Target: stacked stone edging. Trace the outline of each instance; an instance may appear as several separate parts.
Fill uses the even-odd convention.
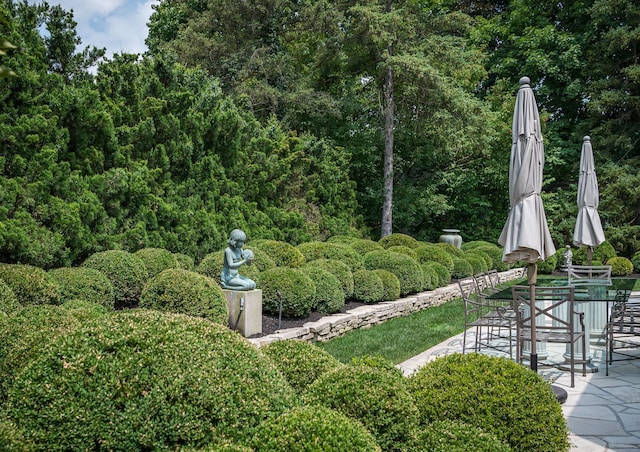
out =
[[[302,327],[279,330],[273,334],[257,338],[247,339],[257,346],[280,340],[293,339],[314,342],[323,342],[343,335],[349,331],[362,328],[368,328],[394,318],[408,315],[433,306],[438,306],[460,296],[459,286],[455,283],[437,289],[433,291],[426,291],[393,301],[357,307],[344,313],[330,315],[313,322],[305,323]],[[500,272],[500,280],[506,282],[522,277],[523,272],[522,268],[518,268]]]

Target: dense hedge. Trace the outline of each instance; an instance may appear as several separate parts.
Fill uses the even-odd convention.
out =
[[[415,440],[410,442],[404,450],[404,452],[464,452],[475,451],[508,452],[513,451],[508,445],[498,439],[495,435],[488,433],[477,427],[457,421],[445,420],[437,421],[421,429]]]
[[[371,433],[359,422],[337,411],[321,406],[305,406],[295,408],[284,413],[278,418],[265,422],[260,426],[252,443],[255,452],[297,451],[312,452],[338,452],[351,451],[382,452],[380,447]]]
[[[349,245],[331,242],[326,242],[314,241],[312,242],[307,242],[297,245],[298,250],[303,254],[306,262],[308,262],[319,259],[329,259],[338,260],[348,265],[353,272],[363,268],[363,256],[357,252]]]
[[[309,315],[315,296],[316,289],[312,280],[302,271],[298,269],[283,267],[278,267],[261,272],[258,281],[258,287],[262,290],[263,298],[263,310],[268,313],[275,314],[279,314],[280,294],[282,297],[282,315],[286,317],[305,317]]]
[[[47,272],[41,268],[29,265],[19,264],[0,264],[0,278],[10,287],[20,304],[24,306],[31,305],[51,304],[56,305],[62,303],[59,286]]]
[[[296,405],[292,388],[266,358],[253,346],[232,330],[207,320],[140,309],[122,311],[91,321],[37,348],[31,361],[16,377],[4,407],[8,419],[24,430],[27,440],[34,442],[39,450],[82,450],[91,444],[103,450],[167,450],[182,447],[200,447],[218,441],[249,442],[260,423]]]
[[[474,270],[471,264],[466,260],[462,258],[454,258],[454,265],[453,269],[451,273],[452,278],[459,279],[472,276],[474,274]]]
[[[191,271],[174,268],[165,270],[154,277],[145,285],[140,298],[139,307],[154,309],[166,312],[185,314],[204,318],[223,325],[227,325],[229,314],[226,299],[219,285],[212,279],[198,273]]]
[[[143,248],[133,253],[143,261],[148,272],[148,277],[152,277],[164,270],[171,268],[178,268],[178,262],[175,256],[170,251],[159,248]]]
[[[341,283],[335,275],[329,271],[319,267],[305,265],[300,269],[314,282],[316,291],[314,300],[311,308],[321,313],[330,314],[339,312],[345,306],[345,295]]]
[[[336,276],[340,282],[346,299],[350,299],[353,294],[354,288],[353,273],[349,266],[340,261],[332,259],[319,259],[307,263],[304,265],[314,268],[321,268],[330,272]]]
[[[428,263],[420,265],[423,271],[423,290],[434,290],[440,286],[440,282],[439,275],[433,267]]]
[[[454,264],[452,256],[443,249],[442,248],[432,244],[424,244],[416,248],[417,259],[421,263],[436,262],[442,265],[450,272],[453,270]]]
[[[11,288],[3,281],[5,280],[0,279],[0,312],[3,312],[7,314],[13,313],[22,308],[22,306],[19,302],[15,294]]]
[[[265,252],[272,260],[276,266],[283,267],[297,268],[305,263],[305,258],[298,248],[286,242],[274,240],[261,240],[252,242],[254,249],[259,249]]]
[[[138,303],[142,289],[148,278],[148,273],[143,260],[131,253],[121,250],[111,250],[96,253],[88,257],[81,266],[91,268],[101,271],[109,279],[112,284],[114,289],[115,303],[116,308],[133,307]]]
[[[354,419],[363,423],[375,437],[384,451],[398,451],[411,438],[413,430],[418,421],[418,411],[411,395],[407,390],[404,378],[395,373],[382,368],[360,365],[344,365],[324,374],[308,387],[304,397],[306,403],[320,405],[337,410]]]
[[[437,262],[429,262],[422,264],[423,268],[427,266],[433,269],[438,276],[438,287],[442,287],[450,284],[451,280],[451,272],[443,265]]]
[[[440,420],[459,421],[473,425],[496,436],[517,451],[560,451],[568,449],[567,427],[561,409],[549,384],[534,372],[508,359],[473,353],[448,355],[434,360],[421,368],[409,378],[409,387],[419,409],[421,421],[425,426]]]
[[[395,274],[400,283],[401,291],[401,295],[405,295],[422,291],[423,279],[422,269],[418,261],[408,256],[390,251],[386,250],[384,251],[376,251],[368,253],[365,257],[364,263],[367,270],[383,269]]]
[[[377,303],[383,300],[384,292],[384,284],[381,278],[373,270],[359,270],[353,273],[354,281],[354,289],[353,298],[354,300],[366,303]]]
[[[91,302],[104,306],[111,310],[114,308],[115,299],[113,285],[109,279],[101,272],[95,269],[84,267],[63,267],[55,269],[49,270],[49,274],[59,286],[62,300],[67,301],[77,299],[85,300]]]
[[[193,257],[180,253],[173,253],[177,264],[177,268],[188,270],[195,270],[195,261]]]
[[[633,263],[628,259],[624,257],[612,257],[605,263],[612,266],[612,270],[611,272],[612,276],[626,276],[630,275],[633,271]]]
[[[375,251],[379,251],[384,250],[384,247],[378,242],[372,240],[366,239],[355,239],[348,244],[348,245],[358,253],[362,256],[365,256],[368,252]]]
[[[261,347],[260,351],[268,357],[291,385],[298,393],[302,392],[321,375],[343,365],[336,358],[324,350],[306,341],[294,340],[285,340],[281,341],[275,341]]]
[[[406,234],[398,233],[393,233],[382,238],[378,242],[386,249],[387,249],[393,246],[406,246],[410,248],[416,248],[419,244],[418,240]]]
[[[386,270],[378,269],[372,271],[382,280],[383,286],[383,292],[382,296],[381,301],[393,301],[397,300],[400,296],[400,283],[396,275]]]

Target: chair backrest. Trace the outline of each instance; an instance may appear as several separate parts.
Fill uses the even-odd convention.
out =
[[[487,278],[491,287],[496,290],[501,283],[500,275],[496,269],[492,269],[487,272]]]
[[[567,268],[568,276],[568,285],[600,285],[604,284],[611,285],[611,274],[612,268],[610,265],[594,266],[589,266],[585,265],[581,266],[577,265],[572,265]]]
[[[491,288],[488,278],[484,273],[481,273],[474,275],[473,278],[475,281],[477,289],[477,293],[483,293],[487,291],[487,290]]]
[[[472,311],[477,315],[481,314],[482,306],[479,299],[478,295],[476,282],[473,277],[468,277],[457,281],[460,288],[462,297],[465,305],[465,316],[468,316]]]
[[[544,331],[562,330],[573,333],[574,315],[568,315],[574,312],[574,304],[575,286],[539,287],[534,285],[533,290],[533,295],[535,299],[535,305],[533,317],[536,317],[536,328]],[[523,285],[512,285],[513,307],[518,313],[520,326],[524,328],[531,328],[532,313],[530,309],[522,309],[527,307],[531,307],[530,299],[531,295],[531,287]]]

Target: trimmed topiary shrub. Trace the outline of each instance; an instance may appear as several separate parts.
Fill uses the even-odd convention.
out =
[[[474,272],[472,265],[466,260],[461,258],[454,258],[454,267],[451,273],[452,278],[461,279],[467,277],[473,276]]]
[[[605,263],[611,258],[617,255],[615,249],[608,240],[593,248],[592,265],[598,265],[593,262],[595,261]],[[588,247],[584,246],[572,251],[573,255],[572,260],[574,265],[588,265],[587,251]]]
[[[7,419],[2,419],[2,413],[0,413],[0,450],[4,451],[21,452],[28,452],[36,449],[33,444],[27,443],[23,433],[16,427],[14,423]]]
[[[277,369],[282,373],[285,378],[298,393],[303,391],[321,375],[342,365],[344,365],[330,354],[317,346],[305,341],[293,340],[285,340],[272,342],[262,346],[260,349],[272,362]]]
[[[179,268],[192,271],[195,270],[195,265],[194,258],[190,256],[180,253],[173,253],[177,264],[177,268]]]
[[[467,423],[494,435],[517,451],[547,450],[562,451],[569,449],[566,423],[561,409],[549,384],[538,375],[525,367],[507,359],[473,353],[449,355],[436,359],[421,368],[409,378],[409,387],[419,409],[421,421],[425,426],[439,420],[451,420]]]
[[[145,286],[140,297],[139,307],[159,310],[165,312],[185,314],[204,318],[222,325],[228,325],[229,311],[224,293],[214,280],[195,272],[175,268],[163,271],[150,280]]]
[[[5,280],[0,279],[0,312],[3,312],[7,314],[10,314],[17,311],[22,308],[22,307],[13,291],[4,281]]]
[[[470,255],[466,255],[462,258],[466,261],[472,266],[473,274],[477,274],[484,273],[488,271],[486,264],[482,257],[475,255],[468,254]]]
[[[369,252],[374,251],[379,251],[384,250],[384,247],[378,242],[372,240],[364,239],[358,239],[353,241],[349,244],[359,255],[364,256]]]
[[[384,451],[401,451],[403,444],[408,441],[418,420],[418,411],[411,395],[406,388],[406,381],[386,369],[360,365],[345,365],[324,374],[308,387],[304,397],[306,403],[320,405],[337,410],[353,419],[362,422],[374,436]]]
[[[439,242],[438,243],[434,245],[440,248],[450,254],[451,256],[456,257],[462,257],[464,256],[464,252],[463,250],[456,247],[449,243]]]
[[[371,452],[382,451],[371,433],[360,423],[337,411],[320,406],[305,406],[291,409],[275,419],[269,420],[260,426],[252,443],[253,451],[258,452],[291,451],[320,452],[364,451]]]
[[[365,255],[364,264],[367,270],[383,269],[395,274],[400,283],[401,296],[418,292],[422,289],[423,281],[422,269],[418,261],[408,256],[390,251],[386,250],[384,251],[377,251],[371,252]]]
[[[640,251],[636,251],[638,252],[635,252],[631,260],[633,265],[633,268],[635,272],[640,272]]]
[[[278,291],[282,297],[282,314],[286,317],[305,317],[309,315],[315,296],[316,291],[314,283],[305,273],[298,269],[283,267],[277,267],[260,273],[257,287],[262,290],[263,296],[263,310],[268,313],[275,314],[279,314],[280,297]]]
[[[304,257],[306,262],[310,262],[319,259],[327,259],[338,260],[347,264],[352,271],[356,271],[363,268],[363,255],[358,253],[348,245],[336,243],[328,242],[313,241],[300,244],[297,247]]]
[[[464,256],[466,258],[470,256],[479,257],[483,259],[485,265],[486,271],[493,269],[493,261],[491,257],[486,253],[479,248],[474,249],[469,251],[465,251]]]
[[[435,262],[444,266],[449,272],[453,271],[454,264],[452,256],[440,247],[433,245],[422,245],[416,249],[417,260],[422,264],[430,262]]]
[[[68,301],[76,299],[80,299],[100,305],[112,310],[114,307],[115,299],[113,285],[103,273],[95,269],[84,267],[63,267],[61,268],[53,269],[48,272],[55,282],[59,285],[62,301]]]
[[[159,248],[142,248],[135,252],[134,255],[140,258],[144,263],[148,273],[148,277],[151,278],[158,274],[162,271],[171,268],[178,268],[178,263],[176,258],[170,251]]]
[[[494,269],[500,272],[508,270],[510,268],[510,264],[502,261],[503,253],[503,248],[493,245],[494,246],[489,245],[485,246],[480,246],[475,249],[481,251],[482,251],[491,257],[492,263],[490,269]]]
[[[0,277],[13,292],[19,303],[23,306],[48,304],[57,305],[62,302],[59,286],[47,272],[41,268],[29,265],[19,264],[0,264]]]
[[[491,243],[491,242],[479,240],[465,242],[461,245],[461,249],[464,251],[468,251],[474,249],[476,249],[482,247],[496,247],[496,245]]]
[[[395,375],[399,380],[401,384],[406,384],[405,378],[403,373],[400,369],[396,367],[392,361],[381,356],[364,355],[364,356],[353,357],[350,363],[354,366],[367,366],[384,370],[392,375]]]
[[[353,294],[354,287],[353,274],[352,270],[350,269],[348,265],[340,261],[329,259],[319,259],[314,261],[308,262],[304,265],[314,268],[321,268],[330,272],[336,276],[340,282],[346,299],[349,299]]]
[[[633,271],[633,266],[632,262],[628,259],[624,257],[611,257],[606,263],[607,265],[611,265],[612,269],[611,273],[613,277],[614,276],[626,276],[630,275]]]
[[[85,302],[84,306],[73,302],[69,302],[61,306],[45,305],[31,305],[0,321],[0,404],[4,401],[16,375],[39,354],[39,350],[59,335],[63,336],[81,325],[82,321],[89,318],[102,316],[105,311],[101,306]]]
[[[252,345],[236,333],[221,325],[199,318],[139,309],[117,312],[85,324],[39,349],[36,356],[16,377],[4,407],[7,417],[25,432],[26,439],[36,444],[36,449],[80,450],[95,444],[105,450],[168,450],[220,442],[248,443],[261,423],[296,405],[294,391],[270,362]]]
[[[148,273],[144,263],[140,258],[131,253],[121,250],[111,250],[96,253],[88,257],[81,266],[91,268],[101,271],[109,279],[112,284],[114,289],[115,303],[116,308],[134,307],[138,303],[142,289],[147,280]]]
[[[423,290],[431,291],[436,289],[439,285],[439,278],[438,273],[434,270],[430,264],[421,265],[423,271],[423,275],[424,281]]]
[[[381,301],[392,301],[397,300],[400,296],[400,283],[396,275],[386,270],[376,269],[377,270],[372,270],[381,280],[383,284],[383,292],[382,296]]]
[[[419,244],[418,240],[408,235],[400,233],[394,233],[382,238],[378,242],[386,249],[387,249],[393,246],[406,246],[412,248],[416,248]]]
[[[415,439],[408,444],[404,450],[406,452],[457,452],[480,451],[503,452],[511,452],[512,450],[509,446],[498,439],[494,434],[488,433],[474,426],[457,421],[447,420],[437,421],[421,429]]]
[[[388,248],[387,249],[387,250],[395,252],[409,256],[415,259],[417,259],[417,254],[415,250],[415,248],[411,248],[407,246],[395,245]]]
[[[366,303],[377,303],[383,300],[382,299],[384,294],[384,285],[381,279],[377,274],[370,270],[359,270],[353,273],[354,281],[354,289],[353,298],[354,300]]]
[[[308,275],[315,284],[316,294],[311,308],[321,313],[331,314],[339,312],[345,306],[345,297],[341,283],[334,274],[322,268],[306,265],[300,268],[304,273]]]
[[[443,265],[437,262],[428,262],[423,264],[422,265],[424,269],[424,266],[428,266],[432,268],[436,272],[438,276],[438,287],[443,287],[449,284],[451,280],[451,272]]]
[[[263,240],[253,243],[254,249],[259,249],[265,252],[272,260],[276,266],[281,267],[297,268],[301,266],[305,263],[305,258],[298,248],[288,243],[275,240]]]

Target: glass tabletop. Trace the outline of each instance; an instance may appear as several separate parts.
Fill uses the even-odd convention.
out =
[[[633,278],[611,278],[610,283],[612,284],[607,284],[606,282],[583,286],[577,286],[575,293],[575,300],[580,301],[614,301],[617,294],[621,290],[630,292],[633,289],[637,279]],[[537,286],[542,287],[565,286],[569,283],[567,278],[548,276],[538,276]],[[512,292],[511,287],[507,287],[487,297],[492,300],[512,300]],[[525,278],[515,284],[526,285],[528,284]]]

